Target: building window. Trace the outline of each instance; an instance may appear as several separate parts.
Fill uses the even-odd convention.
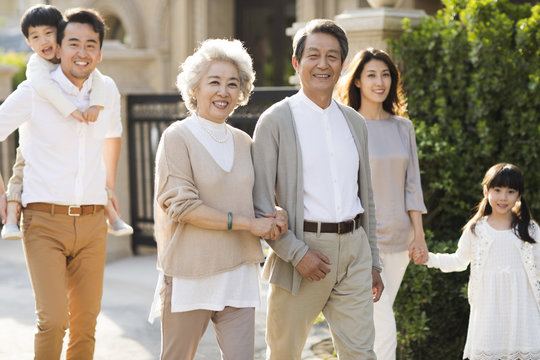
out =
[[[123,44],[128,46],[131,45],[131,40],[124,27],[121,20],[117,16],[110,14],[105,14],[104,19],[107,26],[105,34],[105,40],[114,40],[118,41]]]
[[[235,37],[243,41],[253,59],[256,73],[256,86],[279,86],[288,85],[288,78],[295,73],[291,65],[292,47],[292,40],[285,33],[286,28],[291,26],[296,17],[295,0],[261,0],[257,1],[247,0],[236,0],[236,12]]]

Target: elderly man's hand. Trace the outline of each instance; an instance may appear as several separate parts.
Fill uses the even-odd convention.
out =
[[[326,265],[331,265],[330,260],[318,250],[309,249],[304,256],[296,266],[296,268],[305,279],[309,281],[318,281],[325,278],[325,276],[330,272],[330,268]]]
[[[378,270],[374,268],[372,268],[372,281],[373,301],[375,302],[379,301],[380,298],[384,289],[384,285],[382,279]]]

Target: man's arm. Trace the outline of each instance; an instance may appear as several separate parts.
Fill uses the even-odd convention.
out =
[[[24,123],[30,119],[32,108],[32,102],[33,98],[32,89],[28,82],[25,81],[12,93],[8,97],[0,106],[0,141],[4,141],[7,137]]]
[[[121,147],[121,138],[117,137],[111,138],[105,138],[103,146],[103,157],[105,165],[106,171],[106,187],[110,193],[110,199],[116,211],[119,213],[118,201],[114,192],[117,172],[117,168]]]
[[[7,203],[7,199],[5,191],[5,188],[2,176],[0,173],[0,215],[2,223],[3,224],[5,224],[6,218]]]
[[[278,168],[279,146],[278,139],[282,136],[288,136],[285,134],[281,134],[276,121],[273,117],[266,112],[259,120],[256,126],[254,134],[254,141],[252,149],[252,153],[255,176],[255,181],[253,193],[253,198],[256,217],[262,217],[273,212],[276,204],[275,200],[276,182]],[[296,237],[293,231],[290,229],[275,241],[267,241],[269,245],[281,259],[296,266],[304,256],[308,250],[307,245]],[[286,204],[277,204],[291,214],[295,214],[295,209],[288,209]],[[288,156],[296,156],[293,154],[288,154]]]

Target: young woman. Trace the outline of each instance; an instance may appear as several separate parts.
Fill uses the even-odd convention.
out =
[[[366,49],[356,54],[336,88],[338,100],[358,111],[367,120],[370,163],[377,222],[377,241],[383,270],[381,274],[385,288],[380,300],[374,305],[375,339],[374,350],[379,360],[394,360],[397,343],[396,325],[392,307],[410,258],[414,252],[422,262],[427,260],[427,251],[422,222],[422,213],[426,212],[422,192],[414,129],[411,121],[403,117],[405,110],[405,101],[401,90],[400,75],[396,66],[385,51],[373,49]]]

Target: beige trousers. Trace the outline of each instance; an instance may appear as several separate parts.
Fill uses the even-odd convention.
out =
[[[328,234],[304,233],[304,241],[309,247],[320,251],[329,258],[332,264],[330,267],[331,271],[323,280],[315,282],[303,281],[298,295],[294,296],[289,292],[271,283],[268,298],[267,327],[267,360],[299,360],[309,332],[318,314],[322,311],[330,327],[335,348],[340,360],[364,360],[375,359],[373,348],[374,334],[372,288],[372,261],[370,247],[364,229],[360,228],[351,233],[342,235]]]
[[[22,223],[23,243],[27,264],[36,302],[37,325],[34,346],[35,360],[60,360],[65,329],[70,328],[69,341],[66,356],[67,360],[79,360],[92,359],[94,351],[96,319],[100,311],[105,260],[107,229],[103,209],[95,214],[75,217],[24,209]]]
[[[381,277],[385,286],[380,300],[374,304],[375,339],[374,348],[378,360],[396,360],[397,336],[396,324],[393,309],[393,304],[397,294],[409,261],[408,250],[399,252],[391,253],[380,252],[379,254],[382,267]]]
[[[198,310],[171,313],[172,277],[165,276],[163,288],[161,289],[162,311],[162,321],[161,330],[162,334],[161,355],[160,360],[191,360],[195,357],[198,345],[207,328],[209,321],[213,323],[217,341],[221,351],[222,360],[253,360],[254,356],[255,308],[243,308],[225,307],[222,311]]]

